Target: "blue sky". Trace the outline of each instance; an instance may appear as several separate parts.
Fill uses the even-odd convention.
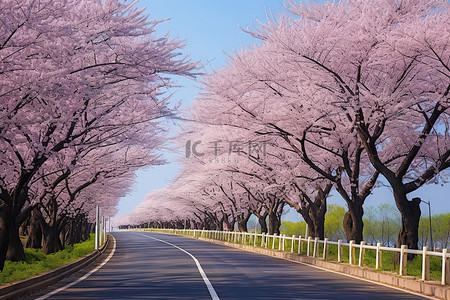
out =
[[[192,61],[200,61],[205,67],[204,72],[208,72],[212,68],[217,69],[226,64],[226,54],[232,54],[235,49],[239,51],[243,47],[259,42],[254,38],[240,29],[239,25],[244,28],[251,27],[256,17],[262,21],[266,20],[266,8],[275,14],[280,10],[284,10],[281,0],[228,0],[224,1],[214,0],[142,0],[138,2],[138,6],[145,7],[150,19],[154,20],[171,19],[157,25],[157,35],[165,35],[168,31],[172,38],[178,37],[187,43],[182,53],[189,55]],[[144,198],[146,194],[152,190],[167,186],[176,175],[178,168],[174,162],[169,164],[137,172],[137,180],[132,188],[132,192],[120,200],[118,215],[123,215],[131,212]],[[177,83],[183,86],[182,88],[173,88],[169,90],[170,93],[174,92],[173,101],[182,100],[183,105],[188,105],[195,97],[198,90],[199,84],[190,79],[177,78]],[[165,155],[169,160],[176,158],[176,154],[169,153]]]
[[[145,7],[150,19],[171,19],[156,26],[158,35],[163,35],[169,32],[172,38],[178,37],[186,41],[186,46],[182,53],[189,55],[193,61],[200,61],[206,66],[204,71],[208,72],[212,68],[217,69],[226,64],[226,53],[232,54],[235,48],[238,52],[241,48],[259,42],[251,36],[240,29],[239,25],[244,28],[251,27],[257,17],[262,23],[266,21],[266,9],[277,15],[278,10],[285,11],[283,7],[283,1],[275,0],[147,0],[140,0],[138,6]],[[144,198],[146,194],[152,190],[167,186],[176,175],[178,168],[174,162],[169,164],[137,172],[137,180],[129,194],[120,200],[118,215],[123,215],[131,212]],[[450,192],[450,183],[444,186],[432,184],[421,188],[410,196],[418,196],[427,201],[431,201],[432,213],[450,212],[449,198]],[[183,88],[172,88],[169,92],[174,92],[173,101],[182,100],[184,105],[188,105],[195,97],[199,84],[192,80],[179,78],[178,82]],[[366,201],[367,206],[376,206],[381,203],[387,203],[394,205],[390,191],[386,188],[379,188]],[[337,196],[332,196],[328,203],[335,203],[345,207],[345,202]],[[286,217],[290,220],[295,221],[298,214],[292,213]],[[177,154],[170,153],[165,155],[169,161],[174,159]],[[421,205],[423,214],[427,213],[427,205]]]

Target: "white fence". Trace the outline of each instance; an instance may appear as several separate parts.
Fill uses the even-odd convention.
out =
[[[441,271],[441,285],[450,284],[450,254],[446,248],[441,252],[429,251],[428,247],[418,250],[408,249],[404,244],[401,248],[383,247],[380,242],[373,246],[362,241],[359,245],[353,241],[346,243],[341,240],[337,241],[329,241],[326,237],[323,241],[316,238],[298,236],[274,235],[247,232],[229,231],[195,230],[187,229],[178,230],[173,229],[146,229],[144,230],[157,231],[190,236],[207,238],[234,243],[242,244],[282,251],[294,252],[300,254],[304,253],[309,256],[321,259],[330,259],[330,246],[337,247],[337,259],[335,255],[334,257],[339,263],[344,262],[354,265],[362,266],[367,249],[375,252],[375,269],[379,270],[382,266],[382,258],[383,252],[390,252],[399,253],[398,273],[401,277],[407,275],[406,269],[407,265],[407,254],[422,255],[421,280],[430,280],[430,257],[440,257],[442,270]]]

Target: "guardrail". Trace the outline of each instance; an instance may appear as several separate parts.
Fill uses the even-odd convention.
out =
[[[297,236],[293,236],[259,233],[231,231],[218,231],[204,230],[182,229],[146,229],[144,230],[165,232],[195,237],[198,238],[206,238],[240,244],[251,245],[255,247],[268,248],[281,251],[287,251],[292,253],[305,254],[312,257],[327,260],[335,260],[339,263],[345,262],[354,265],[363,266],[364,259],[367,251],[375,251],[375,264],[374,269],[379,270],[382,266],[382,262],[383,252],[389,252],[398,253],[399,259],[398,275],[403,276],[407,276],[407,254],[422,255],[421,272],[421,279],[425,281],[430,280],[430,257],[440,257],[442,270],[441,271],[441,284],[446,285],[450,284],[450,254],[446,248],[442,252],[430,251],[428,247],[424,247],[420,250],[407,249],[407,246],[403,245],[399,248],[385,247],[380,243],[376,245],[371,245],[364,242],[357,244],[354,240],[347,243],[340,240],[336,241],[330,241],[326,238],[323,240],[316,238]],[[334,247],[335,253],[334,257],[330,259],[330,247]]]

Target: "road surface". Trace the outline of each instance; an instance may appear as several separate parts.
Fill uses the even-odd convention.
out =
[[[310,266],[227,247],[220,245],[178,236],[146,232],[113,232],[116,242],[115,253],[107,263],[87,278],[45,299],[216,299],[346,299],[397,299],[426,299],[423,297],[380,285],[315,268]],[[32,299],[37,299],[39,295],[33,295]],[[48,293],[52,288],[40,293]]]

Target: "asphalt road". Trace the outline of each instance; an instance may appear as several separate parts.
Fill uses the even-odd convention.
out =
[[[47,298],[48,299],[215,299],[241,299],[357,299],[424,299],[424,298],[405,292],[297,263],[262,255],[256,254],[198,240],[177,236],[145,232],[113,232],[117,244],[115,253],[104,266],[84,280]]]

